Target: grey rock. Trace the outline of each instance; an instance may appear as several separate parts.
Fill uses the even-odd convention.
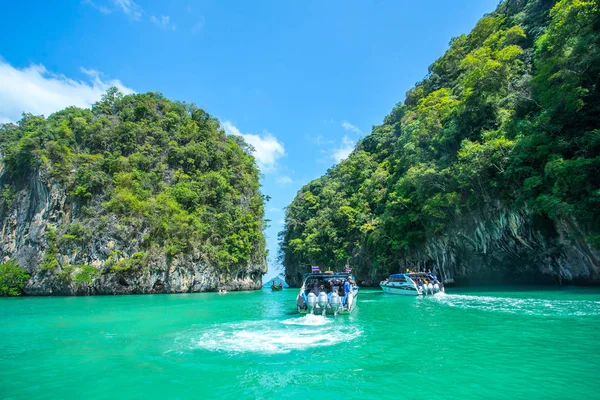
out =
[[[526,209],[515,211],[504,208],[499,202],[483,210],[462,216],[446,233],[428,238],[422,250],[411,253],[399,253],[399,261],[394,272],[429,269],[448,284],[498,284],[510,283],[539,284],[600,284],[600,253],[585,240],[585,234],[574,219],[565,219],[555,223],[546,220],[544,224],[536,223],[530,211]],[[388,274],[379,271],[368,263],[373,256],[358,248],[353,255],[354,272],[360,285],[375,286]],[[292,287],[301,285],[303,273],[308,272],[307,265],[287,265],[286,280]]]

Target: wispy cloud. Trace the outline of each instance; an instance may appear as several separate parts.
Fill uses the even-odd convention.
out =
[[[162,29],[175,31],[176,30],[176,26],[175,24],[171,24],[169,16],[161,15],[159,19],[155,16],[151,16],[151,21],[155,24]]]
[[[249,134],[244,134],[229,121],[225,121],[222,125],[226,132],[231,135],[241,136],[249,144],[254,147],[254,156],[256,159],[261,170],[266,173],[275,171],[277,167],[277,160],[285,155],[285,149],[283,144],[269,132],[265,132],[261,135]]]
[[[269,207],[268,210],[270,212],[282,212],[283,210],[279,208],[275,207]]]
[[[143,14],[143,9],[136,3],[132,0],[110,0],[110,3],[109,3],[104,0],[95,1],[91,0],[82,0],[82,3],[89,5],[104,14],[109,14],[116,10],[123,12],[131,18],[135,20],[140,20]],[[112,3],[112,7],[108,5]]]
[[[354,125],[349,122],[344,120],[344,121],[341,122],[341,125],[345,130],[350,131],[355,133],[360,134],[362,133],[360,129]]]
[[[83,0],[82,3],[83,4],[87,4],[101,12],[103,14],[109,14],[113,11],[111,9],[107,7],[100,4],[98,4],[91,0]]]
[[[136,3],[132,0],[113,0],[113,3],[125,13],[135,20],[139,20],[142,16],[143,12],[142,8]]]
[[[18,69],[0,59],[0,122],[14,122],[20,119],[23,112],[30,112],[34,114],[42,114],[46,116],[54,112],[69,106],[88,107],[100,99],[102,94],[111,86],[116,86],[125,94],[133,93],[133,89],[126,87],[120,80],[103,80],[101,72],[91,69],[80,68],[82,72],[89,77],[88,81],[78,81],[62,75],[51,73],[42,64],[33,64],[29,67]]]
[[[277,183],[285,185],[285,184],[289,184],[293,183],[293,180],[288,176],[279,176],[281,177],[277,177],[276,181]]]
[[[305,135],[305,139],[315,144],[320,147],[325,145],[329,145],[334,144],[334,141],[325,138],[324,136],[320,135],[317,136]]]
[[[205,25],[205,18],[203,17],[201,17],[193,26],[191,29],[191,33],[194,34],[196,34],[202,31]]]
[[[345,135],[342,140],[341,146],[333,150],[332,157],[336,163],[338,163],[348,157],[350,153],[354,150],[355,142],[349,138]]]

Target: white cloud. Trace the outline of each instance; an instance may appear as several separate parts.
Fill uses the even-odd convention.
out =
[[[348,157],[353,150],[355,146],[355,142],[346,136],[344,136],[342,140],[342,144],[340,148],[334,149],[333,154],[330,156],[335,160],[336,164]]]
[[[281,219],[276,222],[280,225],[285,225],[285,219]]]
[[[0,122],[14,122],[20,119],[23,112],[29,112],[37,115],[42,114],[46,116],[54,112],[69,106],[88,107],[100,99],[102,94],[111,86],[117,86],[121,92],[128,94],[133,93],[133,90],[127,87],[119,80],[111,80],[103,81],[98,71],[81,68],[81,71],[89,77],[89,81],[78,81],[65,76],[51,73],[42,65],[33,64],[27,68],[18,69],[0,59]]]
[[[354,132],[358,134],[362,133],[361,132],[361,130],[357,127],[345,120],[341,122],[341,125],[345,130]]]
[[[275,207],[271,207],[267,210],[270,212],[282,212],[283,210],[279,208]]]
[[[282,184],[289,184],[293,183],[293,180],[288,176],[281,176],[276,179],[276,181],[277,183]]]
[[[151,16],[151,21],[162,29],[167,29],[175,31],[176,29],[176,25],[170,23],[170,18],[169,16],[161,15],[159,19],[155,16]]]
[[[138,20],[142,17],[142,8],[136,3],[132,0],[113,0],[114,4],[133,19]]]
[[[286,154],[283,143],[279,142],[271,133],[264,132],[263,135],[245,134],[241,133],[238,128],[233,125],[230,121],[225,121],[222,125],[226,132],[231,135],[235,135],[243,137],[246,142],[254,147],[254,154],[259,166],[263,172],[271,172],[275,170],[277,166],[277,160]]]

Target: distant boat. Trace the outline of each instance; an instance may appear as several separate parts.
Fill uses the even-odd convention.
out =
[[[278,276],[271,279],[264,283],[263,288],[266,289],[270,289],[273,291],[280,291],[285,288],[289,287],[282,278]]]
[[[283,286],[282,283],[278,283],[280,284],[278,285],[273,284],[271,287],[271,290],[274,291],[281,291],[283,290]]]
[[[385,293],[416,296],[423,295],[441,293],[445,292],[443,284],[437,280],[437,278],[429,273],[419,272],[412,272],[408,273],[391,274],[386,280],[380,282],[380,286]]]

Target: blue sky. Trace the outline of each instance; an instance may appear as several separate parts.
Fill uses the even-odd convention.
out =
[[[396,103],[403,100],[406,91],[426,75],[428,66],[446,50],[451,37],[468,32],[482,16],[496,7],[499,0],[389,0],[221,1],[74,0],[4,2],[0,9],[2,15],[0,51],[0,122],[15,121],[23,110],[45,115],[69,105],[88,106],[109,86],[116,85],[126,92],[160,91],[169,98],[195,103],[219,119],[229,132],[243,134],[255,147],[263,175],[263,192],[271,197],[265,211],[271,222],[266,233],[270,252],[270,271],[265,280],[274,275],[277,249],[277,232],[281,230],[284,210],[302,186],[320,175],[350,152],[357,140],[370,132],[371,126],[379,124]]]

